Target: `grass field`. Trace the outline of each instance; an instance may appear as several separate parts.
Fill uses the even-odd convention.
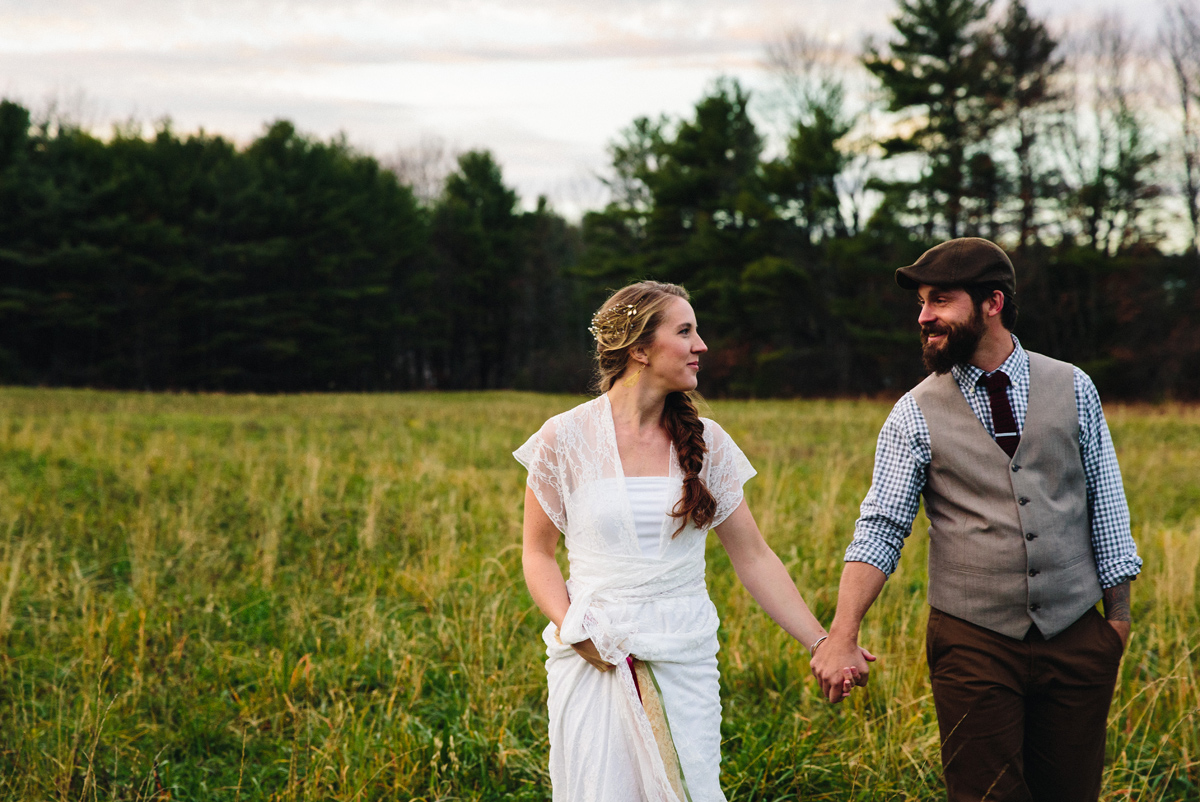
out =
[[[178,799],[549,799],[540,617],[523,586],[518,543],[523,472],[509,454],[547,417],[579,399],[514,394],[245,397],[148,395],[8,389],[0,398],[0,800]],[[808,674],[806,654],[774,627],[738,584],[715,538],[710,538],[709,587],[720,614],[725,789],[731,800],[933,800],[941,794],[936,728],[924,664],[924,536],[918,533],[867,620],[862,641],[882,657],[867,692],[836,708],[822,703]],[[1134,631],[1110,720],[1104,800],[1200,800],[1200,613],[1195,594],[1200,572],[1200,407],[1113,407],[1108,409],[1146,570],[1134,586]],[[869,480],[875,436],[889,405],[872,402],[715,402],[711,409],[760,470],[747,491],[755,515],[820,618],[830,620],[842,554]]]

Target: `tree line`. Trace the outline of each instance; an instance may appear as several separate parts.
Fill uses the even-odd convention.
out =
[[[436,203],[423,206],[395,175],[341,141],[317,142],[281,120],[243,150],[217,135],[178,135],[164,124],[151,138],[119,131],[107,142],[70,125],[32,124],[28,110],[7,100],[0,104],[0,379],[8,383],[229,391],[371,390],[428,387],[500,387],[512,384],[553,319],[534,308],[555,305],[558,274],[576,259],[578,232],[544,206],[523,212],[490,154],[464,153]]]
[[[489,152],[467,151],[431,192],[428,177],[353,150],[344,140],[318,141],[279,120],[245,148],[205,132],[181,136],[164,123],[150,136],[119,127],[105,140],[63,120],[35,119],[20,103],[0,102],[0,382],[50,385],[222,391],[465,389],[506,387],[581,391],[588,381],[587,318],[609,289],[645,277],[687,285],[711,347],[701,388],[715,395],[827,395],[901,392],[921,377],[912,299],[893,285],[892,271],[945,237],[984,235],[1008,247],[1018,271],[1019,335],[1026,346],[1083,365],[1105,392],[1132,397],[1200,397],[1200,110],[1200,16],[1191,4],[1172,6],[1159,41],[1163,82],[1175,100],[1155,111],[1144,100],[1147,63],[1127,29],[1110,17],[1074,42],[1056,35],[1018,0],[998,9],[984,0],[899,0],[890,39],[849,55],[796,32],[767,48],[780,88],[765,100],[783,134],[771,137],[744,86],[723,78],[682,118],[635,119],[610,145],[609,203],[572,224],[541,200],[526,210]],[[1164,247],[1168,215],[1176,214],[1175,247]]]

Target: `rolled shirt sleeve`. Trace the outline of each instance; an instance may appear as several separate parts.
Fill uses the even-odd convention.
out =
[[[881,429],[877,442],[872,485],[860,507],[860,516],[855,524],[854,537],[845,554],[845,561],[863,562],[874,566],[889,576],[895,571],[905,539],[910,534],[913,521],[919,509],[921,494],[926,484],[931,454],[928,426],[913,396],[908,392],[897,402]]]
[[[1079,418],[1081,455],[1085,477],[1091,526],[1091,540],[1100,586],[1105,589],[1135,578],[1140,572],[1142,564],[1131,534],[1130,517],[1119,466],[1098,393],[1091,379],[1079,368],[1074,369],[1074,385]]]

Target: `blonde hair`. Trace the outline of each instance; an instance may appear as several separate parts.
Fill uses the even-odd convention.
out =
[[[596,341],[596,388],[605,394],[628,367],[633,348],[652,346],[666,309],[674,298],[689,300],[689,294],[682,286],[654,281],[642,281],[622,288],[609,297],[593,317],[590,329]],[[662,415],[662,424],[672,439],[684,478],[682,496],[670,514],[681,521],[673,536],[680,534],[689,517],[702,531],[713,520],[716,510],[715,498],[699,476],[707,449],[703,436],[704,426],[697,412],[698,394],[693,392],[671,392],[666,398]]]
[[[686,289],[678,285],[652,281],[642,281],[622,288],[609,297],[592,318],[590,329],[596,341],[596,385],[600,393],[607,392],[628,367],[632,350],[637,347],[647,348],[653,343],[658,326],[662,323],[663,313],[674,298],[690,299]]]

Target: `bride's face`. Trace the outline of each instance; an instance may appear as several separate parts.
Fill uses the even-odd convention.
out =
[[[698,332],[695,314],[690,304],[682,298],[673,298],[664,311],[662,321],[656,330],[654,342],[644,352],[646,377],[670,392],[694,390],[697,384],[697,374],[700,368],[700,355],[707,351],[707,347]]]

